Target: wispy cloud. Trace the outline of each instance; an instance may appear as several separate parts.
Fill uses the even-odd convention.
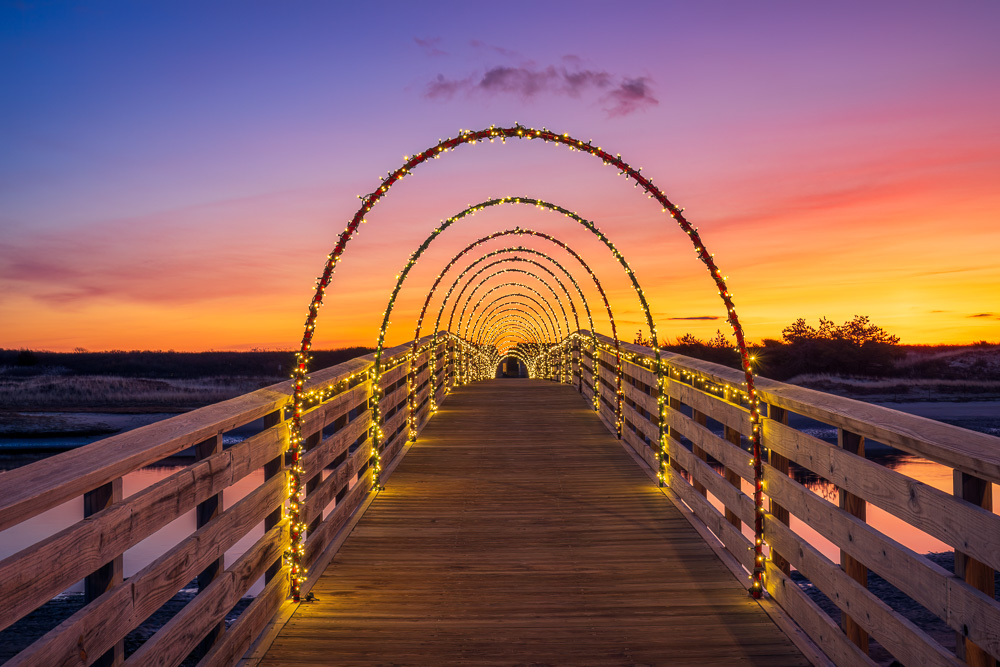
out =
[[[513,58],[520,57],[520,54],[512,50],[502,47],[485,43],[479,40],[470,40],[469,44],[476,50],[489,52],[498,54],[505,57]]]
[[[429,56],[443,56],[448,55],[446,51],[442,50],[440,46],[443,38],[437,37],[431,38],[414,38],[414,42],[418,45],[425,54]]]
[[[967,316],[970,318],[992,318],[997,317],[997,313],[988,312],[980,313],[974,314]]]
[[[652,91],[651,80],[646,77],[618,76],[603,70],[582,67],[580,59],[574,56],[566,56],[562,65],[537,66],[533,63],[514,65],[496,65],[485,70],[460,77],[450,77],[439,74],[425,86],[425,96],[430,99],[447,100],[461,94],[471,97],[478,95],[490,96],[513,95],[526,99],[532,99],[543,94],[578,98],[586,94],[595,94],[610,118],[624,116],[659,104]]]
[[[720,316],[692,316],[688,317],[671,317],[667,318],[668,320],[681,321],[698,321],[705,320],[709,321],[722,319]]]

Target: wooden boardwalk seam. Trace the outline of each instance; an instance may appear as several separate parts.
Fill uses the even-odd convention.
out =
[[[638,467],[572,387],[544,381],[511,379],[479,383],[454,389],[313,588],[318,601],[298,606],[260,663],[265,666],[368,664],[391,665],[652,665],[713,664],[806,665],[810,664],[756,603],[691,526]]]

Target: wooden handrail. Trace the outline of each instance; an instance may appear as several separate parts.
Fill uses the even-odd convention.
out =
[[[767,408],[763,424],[763,443],[779,466],[764,465],[765,539],[775,559],[767,564],[767,591],[836,663],[867,662],[867,639],[870,634],[903,664],[992,664],[1000,655],[1000,604],[994,598],[993,573],[1000,568],[1000,517],[991,511],[989,485],[1000,482],[1000,438],[870,404],[759,377],[756,391]],[[661,350],[667,393],[667,450],[672,466],[668,494],[684,505],[748,573],[751,569],[750,544],[738,524],[751,525],[755,510],[751,497],[725,479],[725,470],[752,484],[749,456],[735,436],[749,437],[751,426],[745,398],[740,397],[744,373],[716,364]],[[654,470],[657,464],[658,402],[653,350],[622,342],[625,397],[623,441]],[[939,617],[959,634],[955,652],[948,650],[866,589],[867,571],[874,571]],[[871,503],[956,549],[956,573],[952,573],[866,523],[864,508]],[[874,440],[952,469],[957,481],[952,495],[864,458],[864,440]],[[850,638],[791,581],[787,572],[790,563],[841,609]],[[839,488],[840,506],[816,495],[788,476],[789,461],[830,481]],[[593,356],[590,332],[575,332],[581,392],[591,399]],[[839,447],[788,426],[788,414],[803,416],[831,427],[841,435]],[[840,564],[831,560],[795,531],[789,516],[819,533],[841,550]],[[613,352],[613,340],[598,334],[602,350],[600,368],[602,395],[614,383],[604,362]],[[611,393],[605,395],[599,412],[611,431],[614,417]],[[705,427],[705,416],[725,426],[722,436]],[[706,463],[708,455],[723,466],[719,471]],[[722,512],[706,499],[709,495],[724,507]],[[768,506],[779,509],[778,516],[767,512]]]
[[[994,570],[1000,569],[1000,518],[991,511],[989,486],[1000,481],[1000,438],[848,399],[761,378],[756,386],[764,406],[763,441],[773,463],[764,465],[764,536],[774,560],[767,563],[766,591],[835,663],[871,663],[866,654],[869,634],[904,664],[988,664],[1000,655],[1000,608],[991,589]],[[288,381],[0,474],[0,529],[33,519],[39,513],[87,493],[93,500],[90,516],[0,561],[0,628],[9,626],[77,581],[120,561],[125,551],[186,512],[200,506],[199,528],[128,579],[96,578],[93,600],[12,660],[11,665],[47,665],[73,655],[75,662],[121,664],[121,640],[154,610],[197,576],[201,586],[198,596],[127,660],[134,665],[152,656],[174,663],[196,650],[205,653],[199,665],[229,665],[239,659],[284,602],[290,589],[282,556],[288,548],[288,526],[281,513],[287,495]],[[740,371],[662,351],[665,396],[658,396],[652,349],[622,342],[622,439],[653,472],[658,471],[659,433],[666,432],[666,492],[721,549],[749,586],[753,546],[744,534],[758,509],[741,487],[754,479],[744,444],[752,429]],[[302,519],[309,527],[304,547],[306,567],[318,564],[372,492],[371,354],[312,374],[308,387],[326,398],[309,406],[302,420],[306,451],[300,463],[306,491]],[[410,343],[383,352],[380,459],[390,467],[408,441],[408,418],[419,428],[431,415],[431,395],[439,405],[467,365],[452,334],[438,333],[434,351],[427,336],[412,358]],[[597,335],[603,349],[596,363],[590,332],[580,331],[536,365],[550,380],[569,383],[594,405],[610,431],[616,434],[617,380],[612,339]],[[939,617],[959,634],[956,652],[946,648],[866,589],[868,570],[878,574]],[[875,440],[955,470],[956,493],[947,493],[863,457],[865,440]],[[956,549],[956,573],[950,572],[865,522],[866,506],[878,507]],[[196,461],[126,499],[114,490],[124,475],[197,444]],[[790,579],[793,566],[843,610],[846,633]],[[821,498],[788,476],[789,463],[822,476],[839,489],[841,505]],[[221,512],[218,501],[223,490],[263,467],[263,480],[242,500]],[[840,446],[797,430],[787,417],[800,415],[838,430]],[[226,548],[247,536],[263,519],[266,532],[224,571],[219,561]],[[265,587],[228,629],[221,623],[223,615],[262,577]],[[221,434],[264,417],[264,429],[229,448],[220,448]],[[795,531],[806,524],[841,551],[838,563]],[[660,402],[666,404],[664,429],[659,423]]]
[[[200,587],[199,594],[125,662],[144,665],[151,654],[174,665],[196,649],[205,654],[199,665],[231,664],[264,629],[288,594],[288,573],[283,561],[290,533],[282,510],[289,491],[284,453],[288,444],[287,410],[291,399],[290,380],[103,440],[0,474],[0,530],[31,520],[44,511],[85,494],[99,498],[88,517],[0,561],[0,630],[9,626],[75,583],[112,563],[120,563],[125,551],[187,512],[199,507],[198,530],[166,550],[129,579],[104,578],[85,606],[6,663],[10,665],[61,665],[72,656],[73,663],[122,664],[122,639],[196,576]],[[304,547],[306,568],[314,563],[372,491],[371,400],[370,371],[375,355],[366,355],[311,374],[306,388],[324,398],[309,404],[302,423],[308,449],[301,462],[306,490],[303,519],[309,527]],[[439,403],[455,381],[452,363],[431,381],[426,362],[431,336],[419,340],[417,359],[411,359],[411,342],[382,352],[383,384],[405,380],[413,361],[418,429],[430,417],[425,400],[433,389]],[[193,463],[127,498],[100,490],[120,487],[123,476],[195,445],[199,455]],[[386,437],[380,454],[384,465],[390,465],[405,444],[406,390],[382,397]],[[241,500],[222,511],[221,492],[254,471],[264,468],[263,480]],[[265,532],[228,568],[222,571],[222,554],[265,521]],[[228,630],[222,622],[230,609],[263,576],[264,589]],[[221,434],[264,418],[263,430],[222,450]],[[435,355],[445,356],[454,345],[452,334],[438,333]]]

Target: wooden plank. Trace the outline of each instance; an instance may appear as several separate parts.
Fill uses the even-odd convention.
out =
[[[495,663],[608,664],[662,664],[667,658],[681,662],[808,664],[675,508],[633,462],[571,387],[547,381],[507,379],[459,387],[450,394],[448,407],[430,422],[369,507],[313,589],[319,601],[298,606],[260,662],[260,666],[339,664],[450,664],[488,655]]]
[[[644,442],[639,440],[637,436],[626,429],[623,434],[623,439],[650,468],[655,470],[657,467],[656,451]]]
[[[222,509],[224,495],[220,492],[210,496],[196,506],[196,527],[201,528],[217,517]],[[203,591],[213,583],[222,573],[225,567],[225,555],[221,555],[198,574],[197,581],[199,592]],[[201,460],[223,452],[223,439],[221,434],[196,445],[195,450],[196,458]],[[224,630],[224,620],[220,620],[206,633],[200,648],[203,652],[208,650]]]
[[[220,624],[224,627],[225,617],[255,581],[261,577],[268,566],[286,550],[289,544],[288,522],[283,522],[269,531],[253,545],[227,570],[203,590],[128,658],[124,664],[134,666],[172,667],[181,663],[198,645],[208,628]]]
[[[209,497],[216,494],[280,454],[284,447],[284,428],[272,428],[255,435],[229,449],[194,464],[89,517],[3,560],[0,564],[0,596],[5,602],[0,608],[0,627],[6,627],[102,565],[141,541]],[[38,568],[36,563],[47,563],[46,567]]]
[[[884,407],[780,383],[762,382],[757,387],[766,402],[852,432],[984,479],[1000,484],[1000,438],[950,425],[938,421],[896,411]]]
[[[347,522],[352,514],[362,502],[372,487],[372,470],[368,469],[335,508],[333,512],[320,524],[317,530],[307,536],[305,547],[305,556],[303,560],[307,567],[311,565],[314,560]]]
[[[881,575],[889,582],[957,630],[962,631],[994,655],[1000,656],[1000,603],[987,597],[948,571],[886,536],[813,493],[786,475],[765,466],[764,484],[766,492],[821,535]]]
[[[867,588],[868,582],[868,571],[864,564],[845,550],[841,550],[840,563],[842,570],[862,587]],[[840,488],[838,492],[840,509],[864,523],[867,515],[865,499]],[[845,612],[842,616],[842,626],[846,634],[859,648],[863,652],[867,653],[869,649],[868,635],[857,621]],[[838,433],[839,445],[844,451],[856,456],[864,457],[864,437],[840,429]]]
[[[123,580],[123,556],[119,554],[84,579],[84,598],[85,604],[93,601],[106,592],[121,584]],[[123,500],[123,479],[117,479],[84,495],[84,519],[89,518]],[[124,641],[119,641],[103,655],[98,658],[93,664],[99,667],[114,667],[122,664],[124,657]]]
[[[1000,485],[1000,438],[863,402],[758,377],[755,383],[761,401],[883,443],[987,480]],[[662,350],[661,356],[669,365],[709,379],[714,382],[739,387],[746,382],[745,376],[740,370]],[[598,338],[607,344],[611,339],[598,333]]]
[[[367,440],[341,464],[306,497],[302,514],[304,522],[308,524],[321,517],[323,511],[357,474],[361,467],[367,464],[372,452],[371,441]]]
[[[857,646],[848,640],[838,625],[816,605],[796,583],[773,563],[768,560],[765,581],[768,593],[784,610],[789,613],[812,640],[838,665],[867,665],[871,667],[877,665],[865,654],[860,652]]]
[[[685,480],[679,475],[674,475],[671,480],[670,488],[683,500],[691,510],[714,534],[725,547],[728,552],[749,572],[753,567],[752,543],[727,520],[724,515],[720,512],[702,496]]]
[[[969,556],[960,549],[955,549],[955,574],[971,586],[981,591],[990,599],[994,598],[995,588],[995,572],[989,565]],[[988,511],[992,509],[992,484],[988,481],[960,471],[954,471],[954,492],[955,496],[984,509]],[[959,649],[958,655],[969,664],[979,667],[993,667],[994,663],[988,651],[974,642],[963,629],[956,638]],[[1000,654],[994,648],[993,653]],[[1000,616],[997,623],[1000,627]]]
[[[847,453],[833,445],[770,420],[764,420],[764,442],[779,453],[816,472],[836,485],[904,520],[911,525],[954,547],[959,547],[972,556],[996,569],[1000,569],[1000,517],[982,508],[959,500],[949,494],[873,462]]]
[[[327,438],[317,447],[309,451],[303,456],[301,461],[304,472],[302,474],[303,478],[310,478],[326,467],[369,429],[371,422],[371,412],[364,412],[339,430]]]
[[[911,622],[872,594],[813,547],[797,538],[788,527],[779,522],[765,522],[765,539],[785,553],[796,568],[819,588],[842,610],[846,612],[895,657],[907,665],[961,665],[954,655],[942,647]]]
[[[282,606],[290,594],[290,583],[288,577],[276,577],[266,584],[263,590],[249,605],[208,654],[198,662],[198,667],[228,667],[237,663],[238,659],[248,651],[255,640],[267,626],[271,619]]]
[[[727,402],[711,394],[700,391],[690,386],[675,380],[670,380],[667,385],[669,398],[676,399],[696,410],[708,415],[713,419],[745,435],[751,433],[751,425],[749,419],[749,411],[736,405]]]
[[[166,457],[218,434],[226,432],[272,413],[288,403],[291,393],[291,381],[285,381],[248,394],[214,404],[92,443],[4,473],[0,491],[0,531],[10,527],[133,471],[161,460]],[[309,378],[306,388],[318,388],[328,386],[366,367],[365,357],[315,372]]]
[[[699,447],[726,467],[736,472],[744,479],[753,483],[753,470],[748,464],[750,460],[749,454],[726,440],[716,435],[705,427],[677,411],[669,408],[667,415],[670,427]]]
[[[790,467],[790,460],[776,451],[769,448],[766,439],[762,437],[764,446],[768,451],[768,461],[771,467],[779,474],[789,475]],[[774,519],[780,521],[786,525],[790,525],[790,515],[788,510],[771,498],[770,503],[770,512]],[[784,409],[774,406],[768,406],[768,418],[784,425],[788,425],[788,413]],[[790,575],[790,564],[778,551],[771,548],[771,558],[775,566],[787,575]]]
[[[659,432],[657,427],[649,422],[646,418],[626,403],[623,407],[624,416],[635,425],[639,431],[653,442],[657,441],[659,437]]]
[[[8,662],[9,666],[35,665],[42,667],[89,662],[87,656],[98,656],[140,624],[168,600],[210,562],[218,557],[263,519],[272,509],[284,500],[287,482],[283,477],[274,477],[239,501],[234,506],[121,584],[71,616]]]
[[[623,371],[628,375],[645,384],[654,388],[658,385],[655,372],[643,366],[627,361],[623,362]]]
[[[623,384],[623,391],[625,396],[650,413],[650,418],[642,418],[648,421],[656,419],[658,414],[658,405],[655,397],[646,394],[631,384]]]

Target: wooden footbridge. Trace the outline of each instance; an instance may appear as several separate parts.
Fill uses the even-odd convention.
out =
[[[761,379],[765,506],[754,506],[747,443],[753,426],[737,370],[666,353],[661,397],[651,349],[623,344],[624,358],[616,362],[610,339],[580,331],[547,348],[529,380],[493,379],[472,371],[479,351],[444,331],[382,354],[379,393],[372,391],[372,355],[316,372],[308,379],[313,398],[301,418],[305,455],[297,462],[288,458],[291,383],[279,384],[0,474],[0,530],[83,495],[81,520],[0,562],[0,627],[8,627],[83,579],[87,603],[8,661],[7,665],[226,665],[447,664],[876,664],[894,659],[905,665],[992,664],[1000,655],[1000,608],[992,585],[1000,566],[1000,518],[991,511],[991,485],[1000,483],[1000,439],[850,400]],[[864,458],[866,440],[890,445],[954,470],[954,489],[936,489]],[[870,504],[955,549],[954,573],[873,528],[864,520]],[[194,509],[197,527],[137,573],[122,578],[123,552]],[[301,559],[308,569],[298,604],[290,598],[289,475],[295,465],[303,479]],[[932,634],[867,589],[868,571],[876,572],[950,629]],[[190,465],[138,493],[123,498],[122,476],[185,450],[194,454]],[[124,639],[193,580],[199,594],[127,656]],[[766,562],[765,597],[750,598],[755,512],[763,512]],[[839,498],[821,498],[789,477],[790,462],[835,484]],[[841,610],[831,617],[790,576],[793,567]],[[839,444],[830,444],[794,427],[800,417],[837,429]],[[663,404],[669,465],[659,484],[659,405]],[[227,487],[258,478],[257,487],[238,500],[224,497]],[[257,432],[224,448],[225,435],[249,424]],[[839,560],[817,549],[816,534],[840,550]],[[236,606],[255,583],[263,587],[248,605]],[[241,555],[226,559],[226,551],[242,540],[249,545]],[[372,489],[376,465],[385,489]]]
[[[1000,518],[992,510],[993,486],[1000,483],[1000,438],[756,377],[727,280],[695,227],[652,181],[615,154],[569,135],[517,125],[463,132],[406,158],[362,202],[327,258],[311,299],[292,380],[107,439],[0,475],[0,531],[31,521],[47,510],[83,498],[83,517],[0,562],[0,631],[83,581],[85,604],[10,658],[7,665],[430,665],[457,664],[548,665],[812,664],[995,665],[1000,655],[1000,608],[993,583],[1000,566]],[[604,245],[633,287],[652,339],[658,340],[653,315],[631,265],[596,224],[557,204],[515,195],[478,203],[441,222],[410,256],[391,292],[374,354],[308,374],[317,316],[345,246],[390,188],[422,165],[468,144],[538,140],[602,161],[651,199],[664,220],[686,235],[721,298],[743,371],[620,342],[608,293],[582,256],[553,234],[519,227],[491,232],[449,260],[428,293],[410,345],[382,349],[393,305],[412,266],[448,226],[487,208],[526,205],[560,215]],[[954,484],[942,489],[905,476],[864,456],[869,442],[900,449],[952,472]],[[866,522],[869,507],[954,549],[954,567],[949,570]],[[123,554],[193,512],[192,530],[126,579]],[[126,498],[122,477],[180,453],[194,458],[186,467]],[[613,338],[598,335],[587,296],[572,273],[551,255],[566,253],[599,294]],[[420,334],[434,291],[453,266],[458,276],[444,294],[430,337]],[[195,582],[197,593],[164,624],[154,627],[147,620]],[[832,484],[836,503],[811,491],[789,475],[792,467]],[[551,243],[557,253],[516,245],[487,251],[485,245],[509,237]],[[872,571],[901,593],[886,600],[867,586]],[[499,366],[515,364],[529,374],[526,380],[497,379]],[[837,433],[836,444],[818,438],[805,425]],[[461,270],[459,260],[479,247],[481,255]]]

